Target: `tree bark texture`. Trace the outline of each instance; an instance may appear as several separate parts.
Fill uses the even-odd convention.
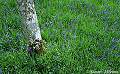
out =
[[[38,23],[37,17],[34,4],[34,0],[17,0],[18,5],[20,13],[20,14],[22,17],[23,25],[23,29],[25,36],[29,43],[28,44],[28,52],[32,53],[34,51],[38,53],[40,51],[41,52],[43,48],[41,47],[43,46],[42,43],[42,39],[39,26]]]

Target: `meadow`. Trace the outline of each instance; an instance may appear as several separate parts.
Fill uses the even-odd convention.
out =
[[[0,0],[0,67],[2,70],[3,74],[92,74],[91,71],[100,71],[104,72],[107,70],[112,71],[116,71],[120,73],[120,15],[120,1],[118,0],[35,0],[35,6],[37,13],[39,25],[41,29],[42,38],[46,41],[46,49],[44,54],[36,56],[37,62],[36,64],[33,59],[29,56],[26,50],[26,39],[24,39],[23,31],[22,30],[21,26],[22,22],[19,13],[17,5],[16,0]]]

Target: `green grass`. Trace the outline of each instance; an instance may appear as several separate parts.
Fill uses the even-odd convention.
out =
[[[120,74],[120,16],[119,18],[120,12],[120,4],[119,0],[67,0],[61,1],[63,0],[35,0],[35,4],[39,22],[43,39],[47,42],[46,46],[47,48],[46,53],[42,55],[37,55],[37,64],[31,59],[27,53],[26,48],[26,42],[24,38],[23,34],[21,30],[21,18],[20,18],[16,2],[16,0],[0,0],[0,65],[3,72],[3,74],[8,74],[8,73],[12,74],[16,73],[17,74],[35,74],[39,73],[50,74],[86,74],[86,73],[90,74],[90,70],[97,71],[102,71],[104,72],[106,70],[119,71]]]

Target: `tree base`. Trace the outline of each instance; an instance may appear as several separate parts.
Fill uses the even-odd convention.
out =
[[[36,39],[37,40],[31,41],[29,43],[28,48],[28,52],[31,56],[33,53],[39,54],[42,54],[46,48],[45,47],[45,41],[44,40],[40,40]]]

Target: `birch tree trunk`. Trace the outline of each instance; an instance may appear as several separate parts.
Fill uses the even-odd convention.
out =
[[[18,5],[20,13],[20,14],[22,17],[23,24],[23,28],[24,34],[26,38],[28,41],[28,51],[30,54],[35,51],[37,53],[41,52],[43,49],[42,39],[39,26],[38,23],[37,17],[34,5],[34,0],[17,0]]]

